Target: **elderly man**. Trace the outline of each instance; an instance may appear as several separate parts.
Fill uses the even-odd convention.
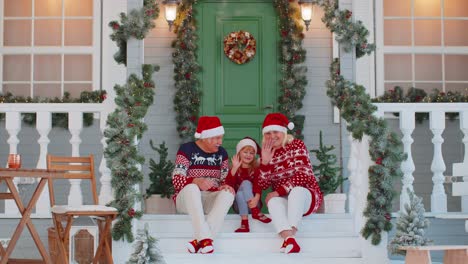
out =
[[[214,252],[213,241],[214,237],[221,227],[225,217],[234,200],[234,189],[224,183],[226,177],[228,173],[228,156],[226,151],[221,146],[224,133],[224,129],[218,117],[204,116],[200,117],[195,135],[196,141],[183,144],[178,150],[172,180],[175,190],[174,200],[176,204],[177,211],[181,213],[186,213],[190,216],[194,232],[194,239],[187,244],[187,250],[191,253],[196,253],[209,254]]]

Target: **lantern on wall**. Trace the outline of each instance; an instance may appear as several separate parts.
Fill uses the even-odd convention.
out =
[[[169,26],[169,31],[171,31],[172,26],[177,16],[177,7],[179,3],[179,0],[164,0],[163,3],[165,7],[165,18]]]
[[[305,24],[307,32],[309,30],[309,26],[311,21],[314,10],[312,2],[312,0],[300,0],[299,3],[301,10],[301,16]]]

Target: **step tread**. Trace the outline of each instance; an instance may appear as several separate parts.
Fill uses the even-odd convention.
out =
[[[238,233],[233,232],[229,233],[224,232],[217,235],[217,239],[261,239],[278,238],[278,234],[275,232],[260,232]],[[296,237],[301,238],[357,238],[360,236],[354,233],[348,232],[338,232],[316,233],[304,233],[298,232]],[[150,231],[151,234],[158,238],[192,238],[192,233],[179,233],[175,232],[171,233],[159,233]]]
[[[155,220],[189,220],[189,216],[186,214],[145,214],[139,219],[144,221]],[[312,214],[308,216],[303,217],[303,221],[307,221],[317,219],[352,219],[352,215],[348,213],[344,214]],[[225,220],[239,220],[239,215],[237,214],[228,214],[225,218]]]

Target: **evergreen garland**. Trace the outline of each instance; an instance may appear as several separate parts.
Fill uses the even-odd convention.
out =
[[[194,18],[194,11],[191,6],[196,3],[196,0],[183,0],[178,9],[178,17],[174,24],[177,32],[177,37],[171,46],[176,50],[172,53],[174,66],[174,76],[176,92],[174,98],[174,109],[176,113],[177,131],[180,137],[185,141],[192,141],[196,128],[196,123],[198,119],[201,100],[200,82],[197,77],[197,73],[200,72],[201,68],[197,61],[196,53],[198,48],[196,44],[198,37],[196,33],[196,22]]]
[[[177,130],[181,138],[185,141],[189,141],[193,139],[199,114],[201,99],[200,83],[196,74],[201,71],[201,67],[197,62],[196,52],[198,48],[196,44],[198,37],[196,33],[196,23],[192,6],[198,1],[194,0],[183,0],[178,9],[178,17],[175,23],[177,38],[172,45],[175,50],[173,54],[175,87],[177,91],[174,98],[174,109],[176,113]],[[305,95],[305,88],[307,84],[306,75],[307,67],[298,65],[305,61],[306,52],[302,47],[302,41],[304,37],[300,23],[300,16],[298,8],[292,5],[290,0],[275,0],[274,5],[280,18],[280,26],[279,61],[282,65],[282,79],[280,80],[281,94],[278,99],[279,111],[287,116],[295,125],[293,133],[298,138],[303,138],[302,132],[305,116],[295,114],[302,107],[302,101]]]
[[[146,159],[138,153],[138,144],[137,140],[141,139],[143,134],[146,130],[147,126],[143,121],[148,109],[153,104],[154,88],[154,83],[151,78],[154,71],[155,67],[151,65],[142,65],[142,72],[143,79],[138,78],[135,74],[130,75],[125,85],[115,85],[116,97],[115,99],[116,107],[115,111],[108,116],[107,123],[107,127],[104,133],[106,140],[107,146],[104,152],[108,168],[111,169],[112,178],[111,182],[114,193],[114,200],[109,204],[119,210],[118,218],[113,227],[112,235],[115,241],[121,239],[132,242],[134,239],[131,229],[132,219],[141,217],[143,213],[134,209],[135,202],[142,198],[140,192],[133,187],[143,181],[143,174],[140,168]]]
[[[395,237],[393,237],[388,246],[389,250],[392,254],[406,255],[406,251],[401,249],[402,246],[422,246],[429,245],[432,241],[424,237],[425,233],[425,229],[429,226],[429,220],[424,217],[425,210],[422,202],[422,198],[417,197],[410,189],[407,189],[409,200],[409,204],[405,204],[405,208],[401,211],[396,224],[396,232]]]
[[[65,92],[62,98],[54,97],[56,98],[47,98],[15,96],[9,92],[4,95],[0,95],[0,103],[102,103],[106,99],[107,95],[105,90],[99,90],[95,91],[82,91],[79,98],[71,98],[70,92]],[[68,128],[68,113],[52,113],[52,127]],[[27,125],[32,126],[36,124],[36,113],[21,113],[21,117],[23,122]],[[89,127],[93,124],[94,118],[93,113],[83,113],[83,123],[85,127]],[[0,113],[0,121],[5,120],[5,113]]]
[[[112,177],[111,184],[114,191],[114,200],[109,204],[118,210],[118,217],[113,226],[112,236],[114,240],[126,240],[131,243],[134,239],[132,231],[132,219],[141,217],[143,212],[134,209],[135,202],[142,199],[142,195],[135,189],[135,185],[142,182],[143,178],[141,167],[145,160],[138,152],[138,143],[148,126],[142,121],[153,102],[155,84],[152,80],[152,73],[160,68],[152,65],[142,65],[142,80],[133,73],[128,79],[125,85],[115,85],[116,96],[115,100],[116,108],[114,112],[108,116],[105,134],[107,146],[104,152],[108,167],[111,171]],[[126,64],[126,41],[131,37],[142,39],[155,25],[153,21],[159,14],[159,8],[155,0],[144,0],[143,7],[140,11],[132,10],[128,17],[121,13],[121,23],[114,21],[109,24],[115,32],[110,37],[119,45],[120,51],[113,57],[117,62]]]
[[[275,0],[274,5],[277,11],[279,18],[279,29],[280,33],[279,50],[279,63],[282,65],[281,70],[282,76],[280,82],[280,95],[278,99],[278,110],[285,115],[295,124],[292,134],[297,138],[303,139],[302,131],[304,125],[305,115],[295,115],[303,106],[302,101],[305,97],[307,81],[306,75],[307,67],[301,64],[306,60],[306,52],[301,45],[304,38],[303,29],[301,22],[301,18],[299,10],[296,5],[292,5],[290,0]]]
[[[127,40],[131,37],[141,40],[144,39],[150,30],[155,27],[154,21],[159,15],[160,10],[158,3],[154,0],[144,0],[143,8],[139,10],[134,9],[130,11],[128,17],[123,11],[120,15],[120,22],[114,20],[114,21],[109,22],[109,26],[114,31],[110,36],[113,41],[115,41],[119,49],[114,55],[115,61],[119,64],[127,65]]]
[[[148,227],[146,223],[144,229],[139,229],[137,232],[137,236],[136,240],[134,244],[134,251],[131,255],[130,259],[126,264],[148,264],[165,263],[163,258],[156,248],[157,240],[149,234]]]

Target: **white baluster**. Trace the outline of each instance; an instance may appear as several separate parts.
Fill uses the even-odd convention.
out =
[[[464,145],[464,151],[465,151],[463,163],[459,164],[462,166],[466,168],[468,167],[468,111],[464,111],[460,113],[460,128],[464,135],[463,141]],[[464,213],[468,213],[468,196],[464,195],[466,196],[461,196],[461,211]],[[468,176],[464,176],[463,179],[464,182],[468,182]],[[455,169],[455,165],[457,164],[454,164],[454,171]],[[463,171],[468,172],[466,169]],[[467,223],[468,225],[468,220]]]
[[[105,205],[106,204],[113,200],[112,190],[111,185],[111,170],[107,166],[106,160],[103,154],[102,156],[101,163],[100,162],[99,170],[101,174],[100,180],[101,184],[101,188],[99,196],[99,204]],[[109,113],[107,112],[101,112],[100,117],[100,127],[101,133],[105,131],[107,118]],[[103,136],[101,140],[102,145],[104,150],[107,146],[106,142],[106,138]]]
[[[18,154],[17,148],[19,141],[17,136],[21,128],[21,116],[19,112],[6,112],[6,122],[5,127],[9,134],[9,137],[7,141],[9,144],[11,154]],[[5,201],[5,216],[20,216],[19,211],[14,201],[9,199]],[[19,182],[19,178],[14,178],[13,182],[16,188],[17,188]]]
[[[48,135],[51,130],[52,123],[51,112],[37,112],[36,128],[40,136],[38,140],[40,147],[40,153],[37,165],[37,168],[43,169],[47,168],[47,163],[48,145],[50,141]],[[43,217],[50,217],[50,203],[48,185],[46,185],[37,203],[35,216]]]
[[[71,134],[70,144],[72,145],[72,157],[76,157],[80,156],[79,149],[81,142],[80,134],[82,130],[83,126],[83,117],[82,119],[83,113],[81,112],[69,112],[69,122],[68,127]],[[71,185],[70,192],[68,198],[68,204],[72,206],[78,206],[83,204],[83,200],[82,195],[80,184],[82,180],[74,179],[69,181]]]
[[[434,153],[432,162],[431,166],[431,170],[433,173],[432,182],[433,180],[433,188],[431,196],[431,212],[436,213],[443,213],[447,212],[447,197],[443,185],[445,179],[443,174],[446,168],[443,158],[442,151],[442,144],[445,140],[441,136],[445,128],[445,112],[441,111],[431,111],[430,114],[430,128],[434,136],[433,137],[432,142],[434,146]]]
[[[414,180],[413,173],[415,170],[415,165],[412,157],[412,153],[411,146],[414,141],[411,135],[415,128],[415,113],[411,110],[403,110],[400,114],[400,128],[403,134],[402,140],[404,147],[404,152],[408,155],[407,160],[402,162],[401,165],[402,172],[404,173],[402,181],[403,184],[400,197],[400,211],[404,210],[405,204],[409,204],[409,197],[407,191],[408,187],[412,191],[414,190],[413,185]]]
[[[356,147],[357,142],[353,139],[352,135],[349,135],[348,137],[350,144],[350,155],[347,166],[349,175],[348,177],[350,186],[349,187],[349,211],[352,215],[355,212],[357,196],[358,196],[360,190],[359,189],[360,180],[357,176],[357,158],[358,160],[357,145]]]

